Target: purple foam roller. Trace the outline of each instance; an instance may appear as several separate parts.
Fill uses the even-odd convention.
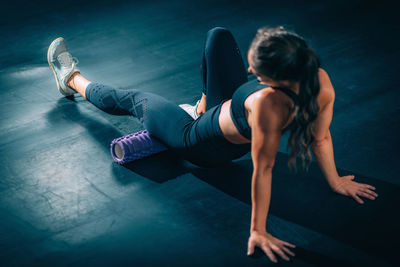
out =
[[[143,130],[138,132],[127,135],[113,140],[110,145],[111,153],[113,158],[117,163],[122,164],[129,162],[149,156],[158,153],[162,151],[167,150],[167,147],[158,141],[149,134],[147,130]]]

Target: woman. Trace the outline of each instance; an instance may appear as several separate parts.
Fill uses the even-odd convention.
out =
[[[118,115],[132,115],[141,121],[150,134],[159,139],[170,149],[180,154],[190,161],[201,166],[217,166],[238,158],[251,151],[253,163],[252,188],[252,210],[250,234],[248,242],[248,255],[252,254],[256,246],[261,248],[273,262],[277,261],[275,253],[284,259],[289,260],[288,255],[295,255],[289,248],[295,245],[282,241],[266,232],[266,222],[270,199],[272,172],[282,133],[290,128],[289,148],[290,145],[289,167],[295,167],[297,154],[300,152],[304,168],[306,155],[310,165],[311,159],[310,146],[313,151],[321,169],[333,191],[352,197],[362,205],[361,196],[374,200],[377,195],[373,186],[352,181],[354,175],[339,177],[334,162],[332,143],[329,127],[332,118],[335,93],[327,73],[321,68],[318,56],[306,43],[303,38],[283,27],[264,27],[259,29],[248,51],[249,72],[258,77],[249,82],[239,49],[231,33],[226,28],[216,27],[207,33],[203,54],[202,67],[203,87],[201,100],[193,107],[187,104],[179,106],[158,95],[134,89],[123,90],[92,82],[83,77],[67,49],[63,37],[53,41],[48,50],[48,62],[55,76],[59,91],[64,95],[71,95],[77,92],[100,109],[108,113]]]

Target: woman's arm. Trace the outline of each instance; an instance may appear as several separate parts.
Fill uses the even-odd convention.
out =
[[[281,129],[283,125],[282,108],[269,98],[265,98],[261,96],[254,104],[252,110],[252,131],[251,154],[253,162],[253,171],[251,187],[252,209],[251,218],[250,235],[248,243],[248,255],[252,254],[255,246],[260,247],[272,261],[277,262],[274,252],[286,260],[290,260],[285,253],[294,256],[294,253],[284,246],[296,247],[292,244],[285,242],[274,237],[266,232],[266,224],[270,201],[271,191],[272,172],[281,137]]]
[[[332,189],[335,188],[340,179],[336,169],[334,158],[333,146],[331,136],[328,128],[327,135],[324,139],[312,142],[311,148],[315,156],[321,170],[328,183]]]
[[[332,140],[329,128],[332,120],[335,95],[334,89],[326,72],[321,69],[320,79],[321,85],[321,90],[318,101],[320,106],[320,111],[316,120],[313,124],[313,131],[315,139],[311,146],[313,152],[319,165],[321,170],[330,186],[333,191],[344,195],[353,197],[358,203],[362,204],[364,202],[358,197],[361,196],[374,200],[378,195],[371,190],[376,189],[370,185],[357,183],[353,181],[354,177],[353,175],[340,177],[337,172],[335,164]]]
[[[281,117],[278,108],[274,108],[275,106],[271,101],[266,100],[262,101],[256,101],[252,111],[252,131],[251,154],[253,165],[253,171],[251,188],[252,194],[252,203],[251,230],[255,230],[266,231],[266,220],[269,207],[271,190],[272,172],[281,137]],[[264,108],[268,106],[268,111]]]
[[[332,120],[334,100],[335,97],[333,87],[330,92],[326,89],[322,89],[323,101],[320,101],[326,103],[324,106],[320,107],[320,111],[316,120],[313,124],[313,131],[315,140],[311,145],[312,150],[323,174],[331,188],[334,188],[337,183],[340,179],[336,169],[334,158],[333,148],[331,136],[329,128]]]

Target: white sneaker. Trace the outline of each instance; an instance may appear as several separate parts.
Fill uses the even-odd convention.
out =
[[[200,116],[197,113],[197,108],[200,102],[200,100],[198,100],[194,106],[193,106],[189,104],[182,104],[178,106],[180,107],[185,111],[195,120]]]
[[[75,73],[81,71],[75,66],[78,64],[78,60],[72,57],[67,48],[64,38],[61,37],[54,40],[50,45],[48,49],[47,55],[47,59],[50,67],[54,74],[59,92],[64,95],[67,96],[77,93],[67,85],[69,78]]]

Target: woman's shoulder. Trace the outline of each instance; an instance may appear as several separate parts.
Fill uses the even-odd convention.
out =
[[[335,97],[335,91],[328,74],[324,69],[320,68],[319,69],[319,76],[320,88],[320,92],[318,96],[318,100],[320,107],[322,107],[334,101]]]
[[[251,106],[253,117],[261,117],[258,120],[254,118],[252,119],[256,122],[257,121],[263,125],[270,125],[267,127],[271,128],[275,127],[280,130],[287,120],[290,112],[290,106],[289,101],[282,101],[282,95],[279,95],[276,90],[270,87],[266,87],[265,89],[258,92],[255,96]]]

